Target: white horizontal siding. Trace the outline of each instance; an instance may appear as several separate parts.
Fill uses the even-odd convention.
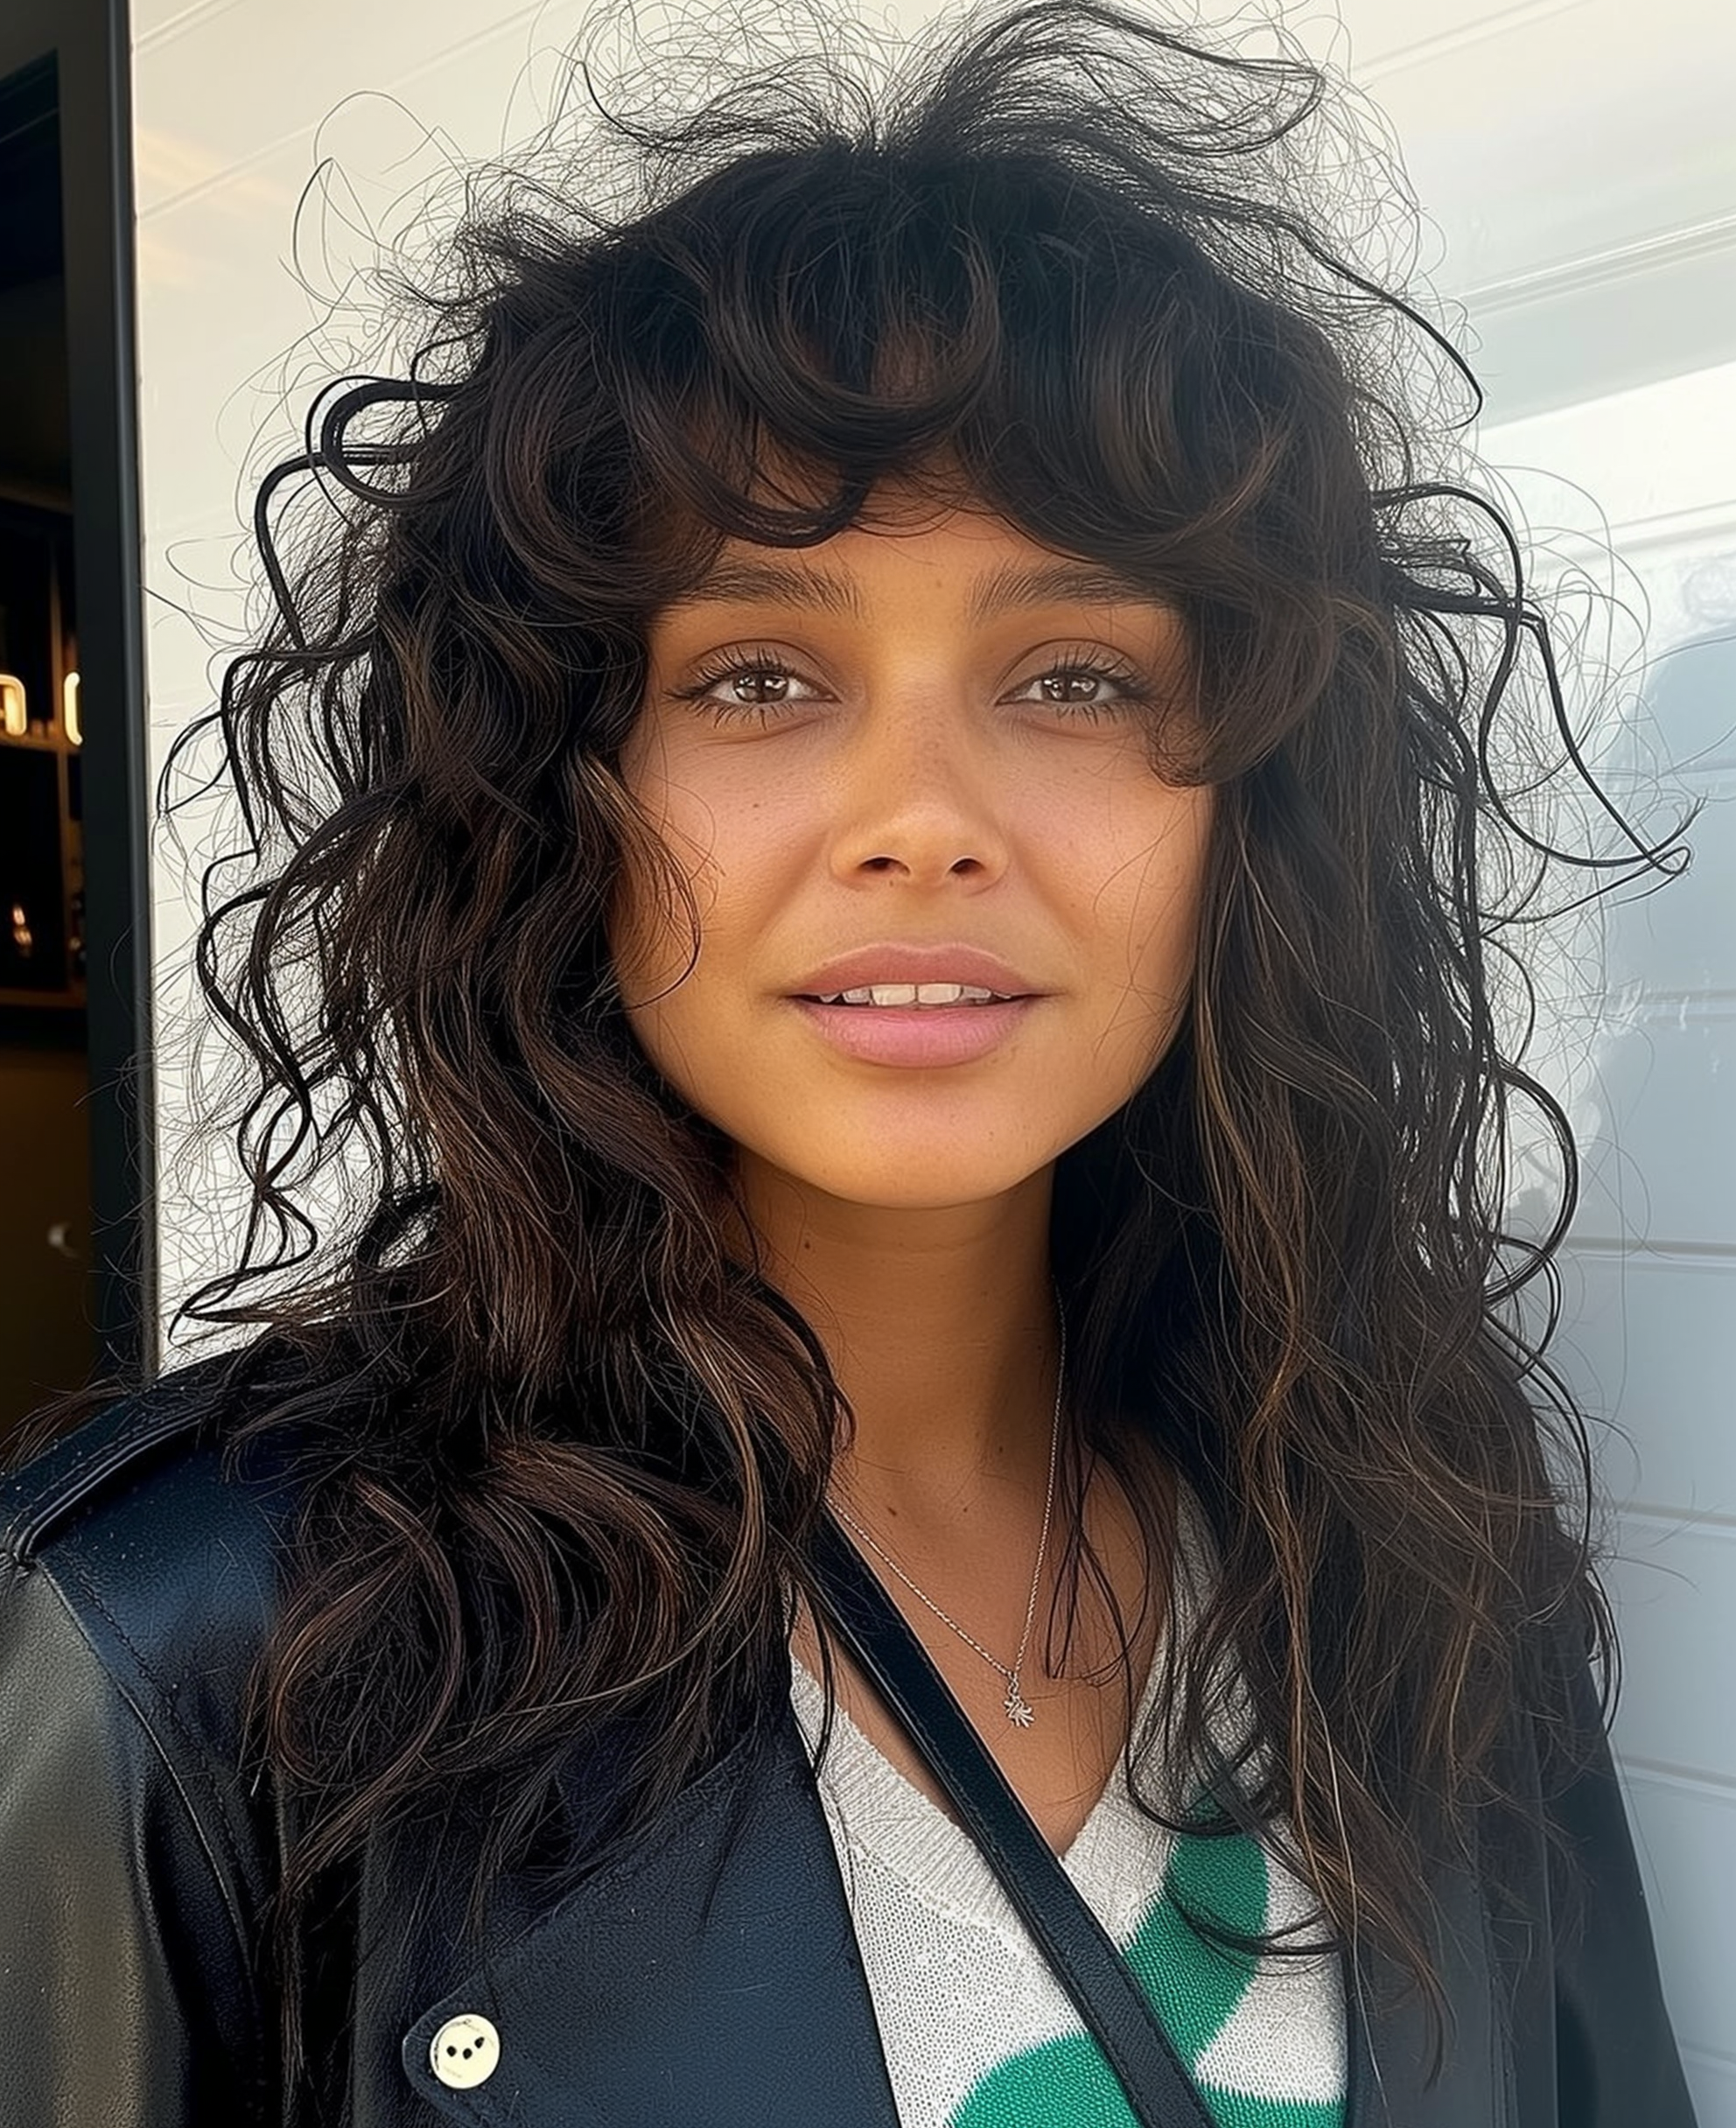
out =
[[[1736,1199],[1736,1131],[1731,1118],[1736,1091],[1736,996],[1683,994],[1660,1001],[1641,1000],[1605,1038],[1580,1096],[1579,1112],[1592,1126],[1585,1136],[1583,1194],[1572,1228],[1575,1239],[1608,1242],[1639,1241],[1675,1252],[1730,1245]]]
[[[531,27],[540,14],[548,39],[548,9],[538,4],[470,4],[468,0],[416,0],[416,4],[354,5],[350,0],[299,0],[292,7],[230,0],[226,4],[136,24],[134,53],[140,216],[147,221],[180,200],[207,191],[284,146],[298,146],[307,166],[306,143],[349,94],[419,88],[446,66],[493,50],[518,32],[512,66],[500,72],[481,58],[464,110],[472,153],[497,144],[514,74],[531,46]],[[421,119],[432,125],[440,97],[438,82],[416,100]],[[214,80],[245,90],[213,98],[208,90]]]
[[[1569,1249],[1561,1262],[1562,1302],[1566,1326],[1551,1354],[1587,1411],[1611,1423],[1599,1431],[1600,1459],[1605,1485],[1628,1502],[1652,1507],[1666,1502],[1675,1513],[1736,1516],[1736,1418],[1730,1410],[1736,1377],[1736,1256],[1664,1259],[1636,1250]]]
[[[1605,1578],[1616,1606],[1623,1652],[1622,1686],[1614,1732],[1617,1749],[1637,1762],[1668,1766],[1736,1783],[1736,1654],[1732,1654],[1732,1620],[1736,1620],[1736,1526],[1629,1512],[1617,1524],[1618,1555],[1607,1564]]]
[[[1631,741],[1605,758],[1655,781],[1652,831],[1697,803],[1690,874],[1646,898],[1606,905],[1600,934],[1578,942],[1592,962],[1544,1039],[1584,1144],[1585,1191],[1562,1264],[1564,1326],[1554,1355],[1593,1418],[1612,1422],[1601,1442],[1600,1471],[1616,1502],[1606,1580],[1615,1603],[1625,1663],[1614,1741],[1625,1768],[1665,1983],[1704,2128],[1736,2128],[1736,333],[1711,368],[1508,426],[1489,444],[1515,476],[1530,523],[1579,535],[1605,529],[1634,573],[1614,587],[1649,620],[1649,657]],[[1647,284],[1640,271],[1613,292],[1634,331],[1647,319]]]

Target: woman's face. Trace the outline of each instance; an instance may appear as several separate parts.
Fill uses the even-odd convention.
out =
[[[691,886],[700,935],[643,880],[620,896],[611,933],[618,974],[637,1039],[664,1076],[753,1162],[836,1199],[886,1208],[948,1207],[991,1199],[1028,1180],[1122,1105],[1152,1070],[1175,1032],[1190,984],[1212,793],[1164,780],[1151,762],[1153,705],[1185,724],[1192,687],[1180,616],[1099,570],[1065,561],[986,512],[926,508],[895,495],[878,499],[872,522],[794,552],[731,542],[706,581],[650,622],[645,704],[622,758],[624,778]]]

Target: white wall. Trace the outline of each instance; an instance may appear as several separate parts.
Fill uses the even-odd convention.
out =
[[[1649,618],[1642,704],[1609,759],[1655,760],[1679,808],[1699,802],[1691,872],[1662,892],[1606,912],[1602,993],[1569,997],[1560,1074],[1586,1160],[1582,1202],[1561,1262],[1568,1323],[1557,1356],[1587,1409],[1616,1422],[1603,1445],[1603,1477],[1616,1506],[1608,1581],[1618,1606],[1628,1670],[1615,1735],[1654,1897],[1666,1981],[1707,2128],[1736,2124],[1736,1443],[1729,1387],[1736,1376],[1736,360],[1489,429],[1484,446],[1507,473],[1534,525],[1606,533],[1628,570],[1622,590]]]
[[[1558,1067],[1590,1147],[1589,1187],[1565,1261],[1564,1363],[1592,1405],[1626,1428],[1632,1447],[1606,1455],[1606,1476],[1620,1503],[1614,1574],[1631,1663],[1619,1736],[1656,1906],[1666,1978],[1706,2128],[1736,2128],[1736,1434],[1726,1415],[1736,1354],[1736,652],[1704,645],[1736,629],[1736,11],[1715,0],[1350,0],[1289,10],[1312,46],[1346,60],[1390,122],[1435,232],[1423,262],[1467,309],[1490,398],[1485,441],[1539,528],[1586,523],[1591,489],[1654,607],[1647,727],[1686,788],[1705,800],[1692,879],[1610,919],[1606,995],[1564,999]],[[490,0],[134,0],[144,477],[153,724],[167,735],[210,699],[210,645],[239,627],[248,564],[236,543],[248,479],[290,433],[308,387],[343,362],[343,330],[321,337],[323,303],[368,248],[345,223],[384,218],[447,154],[484,155],[519,134],[533,111],[542,52],[570,33],[565,10]],[[172,1157],[186,1095],[178,1073],[185,862],[168,850],[158,869],[164,1128]],[[178,1172],[171,1158],[162,1209],[168,1289],[221,1253],[222,1177]],[[301,259],[290,258],[294,206],[319,157],[346,173]]]

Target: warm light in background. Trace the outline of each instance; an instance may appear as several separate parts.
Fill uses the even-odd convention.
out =
[[[24,737],[28,733],[28,712],[24,686],[15,675],[0,673],[0,727],[7,737]]]
[[[80,676],[76,670],[68,670],[63,681],[62,716],[63,726],[68,740],[74,746],[81,746],[82,737],[80,705]]]

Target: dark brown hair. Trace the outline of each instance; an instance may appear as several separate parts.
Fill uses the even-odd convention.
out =
[[[244,1260],[187,1305],[191,1318],[264,1331],[227,1360],[238,1444],[289,1444],[308,1488],[284,1611],[260,1675],[264,1742],[305,1828],[288,1858],[292,1905],[374,1830],[469,1787],[493,1797],[479,1882],[548,1830],[559,1760],[606,1726],[636,1739],[620,1831],[645,1822],[764,1698],[843,1414],[814,1334],[724,1242],[729,1149],[649,1068],[617,1004],[603,920],[627,853],[655,860],[614,768],[641,694],[645,622],[730,536],[802,547],[850,524],[890,477],[951,482],[1055,550],[1105,563],[1185,606],[1200,658],[1204,776],[1220,788],[1192,1018],[1149,1084],[1060,1165],[1054,1237],[1089,1451],[1111,1457],[1131,1413],[1216,1519],[1223,1572],[1176,1680],[1186,1746],[1203,1749],[1213,1678],[1235,1661],[1258,1726],[1242,1812],[1285,1823],[1337,1930],[1373,1930],[1432,1989],[1422,1888],[1426,1861],[1501,1795],[1514,1718],[1565,1719],[1558,1627],[1573,1661],[1604,1632],[1583,1536],[1545,1462],[1539,1414],[1579,1453],[1575,1416],[1506,1306],[1554,1247],[1501,1233],[1510,1106],[1529,1102],[1573,1165],[1561,1113],[1502,1048],[1490,967],[1550,854],[1500,793],[1497,719],[1519,697],[1561,702],[1501,515],[1439,472],[1473,394],[1446,341],[1311,220],[1325,85],[1300,63],[1204,51],[1113,7],[1040,0],[931,40],[878,85],[827,47],[668,118],[606,116],[598,136],[637,159],[639,195],[599,208],[584,180],[523,182],[461,231],[408,375],[346,383],[319,406],[306,454],[266,483],[258,524],[282,618],[229,671],[214,728],[248,823],[246,847],[212,868],[198,969],[252,1076],[236,1136],[254,1197]],[[319,1230],[306,1186],[318,1174],[361,1176],[360,1215]]]

